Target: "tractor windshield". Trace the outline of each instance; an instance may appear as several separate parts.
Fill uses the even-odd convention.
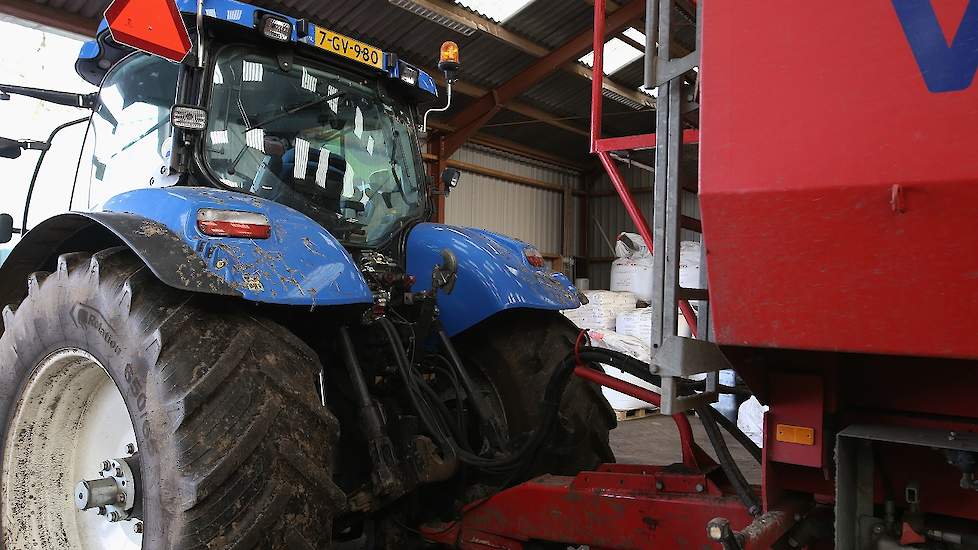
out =
[[[218,52],[213,73],[205,156],[210,169],[224,185],[287,205],[317,221],[346,244],[369,246],[382,243],[407,220],[421,215],[423,196],[413,125],[408,110],[381,98],[377,89],[325,69],[300,62],[284,63],[242,47],[227,47]]]

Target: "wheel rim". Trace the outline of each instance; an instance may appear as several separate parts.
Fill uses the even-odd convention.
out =
[[[6,548],[67,548],[90,550],[109,548],[122,550],[139,549],[142,545],[142,535],[137,532],[137,520],[111,522],[94,510],[81,511],[75,505],[76,485],[79,481],[100,477],[99,468],[103,461],[128,455],[127,445],[135,445],[134,427],[120,392],[104,368],[93,356],[81,349],[69,348],[50,354],[35,367],[20,397],[8,428],[3,451],[2,502],[3,541]]]

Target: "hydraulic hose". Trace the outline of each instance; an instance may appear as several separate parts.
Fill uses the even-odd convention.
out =
[[[711,406],[700,406],[695,409],[700,418],[710,442],[716,453],[721,467],[733,486],[738,496],[753,516],[759,515],[761,509],[755,496],[732,456],[718,427],[718,419],[722,418],[724,426],[757,460],[761,460],[761,450],[737,427]],[[593,362],[600,363],[613,367],[653,384],[661,385],[661,377],[649,372],[649,365],[622,353],[601,348],[583,347],[580,351],[580,356]],[[684,389],[682,393],[692,393],[692,390]]]
[[[456,457],[465,464],[488,471],[504,472],[517,470],[530,461],[553,427],[557,417],[561,398],[578,364],[604,364],[621,370],[654,384],[661,384],[661,378],[648,372],[648,365],[622,353],[593,347],[584,347],[567,355],[556,368],[547,384],[541,403],[541,422],[519,449],[505,456],[488,458],[477,455],[461,447],[450,428],[445,429],[446,420],[436,414],[426,399],[437,399],[431,390],[414,370],[406,355],[397,329],[389,319],[381,318],[378,323],[386,335],[413,407],[424,425],[447,455]],[[717,455],[720,465],[739,498],[753,516],[759,515],[761,509],[756,497],[733,458],[717,425],[718,412],[708,405],[696,408],[709,439]]]
[[[631,375],[657,386],[661,386],[661,377],[650,372],[649,365],[637,359],[617,351],[602,348],[582,347],[580,352],[585,353],[591,351],[607,355],[607,360],[596,361],[608,366],[619,369]],[[729,433],[760,463],[762,459],[761,449],[741,430],[733,423],[712,407],[707,407],[708,411],[702,413],[708,414],[722,427]],[[692,394],[694,389],[703,389],[705,385],[694,382],[681,385],[681,393],[688,395]],[[719,386],[720,393],[739,393],[734,391],[723,391],[734,389],[724,386]]]
[[[745,505],[752,516],[758,516],[761,512],[761,508],[757,499],[731,454],[722,435],[719,430],[714,415],[710,411],[717,412],[711,406],[705,405],[695,409],[700,418],[705,431],[717,455],[720,465],[741,501]]]
[[[462,448],[444,428],[429,404],[425,401],[426,391],[420,387],[424,382],[414,371],[406,355],[397,329],[389,319],[381,318],[377,322],[386,335],[396,361],[398,370],[407,389],[409,398],[423,425],[435,438],[439,445],[446,454],[456,457],[465,464],[489,471],[510,471],[518,468],[534,456],[537,449],[554,426],[561,396],[572,375],[574,364],[573,356],[566,357],[549,381],[542,403],[542,422],[518,450],[505,456],[490,458],[480,456]]]

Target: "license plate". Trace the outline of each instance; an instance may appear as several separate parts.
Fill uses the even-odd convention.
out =
[[[378,69],[383,69],[384,57],[382,50],[341,34],[316,26],[314,44],[318,47],[338,55]]]

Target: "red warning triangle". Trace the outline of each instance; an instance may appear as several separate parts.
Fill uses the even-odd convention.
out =
[[[182,61],[191,48],[189,33],[177,8],[174,0],[114,0],[105,12],[105,17],[114,40],[118,42],[176,62]]]

